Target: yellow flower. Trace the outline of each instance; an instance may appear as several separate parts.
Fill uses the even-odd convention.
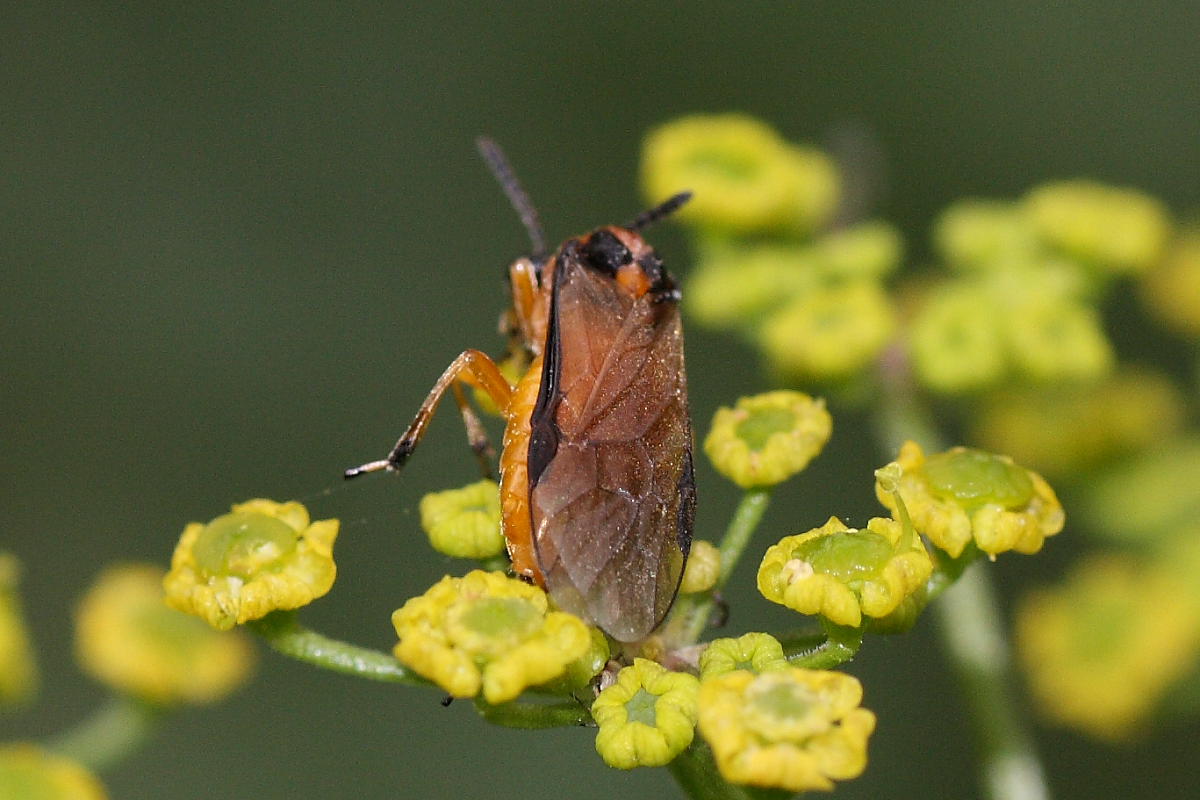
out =
[[[1074,300],[1035,297],[1015,305],[1002,317],[1006,337],[1014,365],[1029,378],[1038,381],[1052,381],[1064,379],[1085,380],[1102,377],[1111,371],[1115,358],[1110,344],[1102,328],[1098,312]]]
[[[596,750],[610,767],[629,769],[640,766],[663,766],[671,761],[691,743],[696,725],[698,680],[690,674],[670,671],[653,661],[636,657],[633,665],[624,668],[620,671],[614,684],[600,692],[592,706],[592,715],[599,727],[596,742]]]
[[[421,524],[435,550],[447,555],[460,558],[484,559],[500,554],[505,549],[505,540],[501,530],[501,511],[498,485],[494,481],[485,479],[461,488],[427,494],[421,500],[419,506]]]
[[[786,668],[788,664],[779,641],[768,634],[752,632],[737,638],[719,638],[710,642],[701,655],[699,661],[700,677],[705,680],[737,670],[746,670],[757,673]]]
[[[839,191],[839,179],[830,159],[817,151],[789,146],[773,129],[758,120],[739,114],[688,116],[654,129],[645,140],[642,159],[642,181],[647,196],[655,203],[686,188],[694,193],[691,201],[679,211],[679,219],[708,227],[740,232],[795,229],[810,231],[824,223],[835,209]]]
[[[168,604],[175,608],[201,617],[218,629],[226,630],[279,609],[296,609],[329,592],[337,572],[331,553],[338,531],[337,519],[310,522],[308,511],[298,502],[279,503],[260,498],[232,506],[232,512],[205,523],[190,523],[185,529],[173,555],[171,569],[164,582]]]
[[[854,677],[834,672],[788,668],[756,674],[742,669],[702,681],[699,696],[699,731],[711,746],[721,775],[730,783],[782,788],[792,792],[833,789],[833,781],[855,778],[865,769],[867,740],[875,728],[875,714],[860,707],[862,687]]]
[[[826,279],[843,281],[878,280],[894,270],[900,263],[903,253],[903,244],[899,232],[890,224],[880,221],[868,221],[833,231],[821,237],[813,247],[819,268]]]
[[[1180,431],[1184,418],[1184,401],[1172,381],[1165,375],[1145,369],[1126,369],[1099,383],[1059,385],[1007,391],[989,397],[976,417],[972,438],[986,449],[1007,452],[1014,460],[1050,475],[1066,475],[1096,466],[1117,457],[1143,450]]]
[[[995,384],[1004,377],[1007,367],[1007,358],[999,324],[999,314],[987,292],[977,286],[956,281],[941,286],[929,295],[912,323],[909,345],[916,374],[922,384],[934,390],[951,393],[975,390]]]
[[[766,319],[759,333],[758,342],[774,368],[787,376],[832,381],[849,378],[872,363],[883,350],[895,329],[895,319],[885,291],[876,281],[861,280],[842,284],[817,287],[796,298]]]
[[[76,616],[76,649],[79,662],[89,674],[112,688],[159,703],[205,703],[218,700],[245,681],[253,662],[253,649],[241,634],[215,632],[201,621],[167,607],[163,601],[163,571],[154,565],[122,565],[105,569],[80,603]]]
[[[0,707],[22,703],[30,699],[37,689],[38,677],[34,652],[27,633],[17,592],[19,565],[15,557],[0,551]]]
[[[1188,674],[1200,652],[1200,608],[1190,600],[1191,586],[1160,570],[1142,566],[1126,557],[1110,556],[1089,559],[1078,566],[1065,585],[1031,594],[1019,604],[1016,614],[1016,645],[1037,703],[1049,718],[1106,739],[1126,739],[1145,725],[1155,705],[1174,682]]]
[[[1126,544],[1134,542],[1154,542],[1179,535],[1178,531],[1189,529],[1200,520],[1196,499],[1196,487],[1200,485],[1200,439],[1193,436],[1161,444],[1117,466],[1089,482],[1080,508],[1090,528]]]
[[[954,203],[939,216],[934,229],[935,244],[943,257],[955,268],[973,269],[987,267],[1014,259],[1027,259],[1037,254],[1039,247],[1035,230],[1023,208],[1019,204],[1003,201],[971,199]]]
[[[1145,302],[1156,315],[1178,332],[1191,337],[1200,337],[1200,230],[1191,230],[1181,236],[1171,247],[1165,259],[1145,275],[1142,286],[1142,295]]]
[[[795,244],[733,244],[717,242],[703,246],[696,269],[689,274],[683,297],[686,310],[701,324],[719,328],[754,325],[764,316],[815,285],[818,280],[818,263],[812,249]]]
[[[1032,190],[1025,199],[1025,206],[1038,234],[1064,253],[1107,271],[1118,273],[1142,272],[1161,255],[1170,231],[1170,223],[1166,210],[1160,202],[1138,191],[1109,186],[1088,180],[1072,180],[1045,184]]]
[[[821,450],[831,434],[832,422],[823,401],[799,392],[780,390],[739,399],[734,408],[722,407],[715,413],[710,432],[703,443],[705,451],[717,471],[743,488],[765,487],[780,483],[803,469]]]
[[[1041,550],[1045,538],[1060,532],[1066,517],[1053,490],[1039,474],[1015,465],[1010,458],[960,446],[927,458],[919,445],[910,441],[903,444],[897,461],[903,471],[898,487],[916,529],[951,556],[957,558],[971,540],[984,552],[992,556],[1008,550],[1029,554]],[[895,512],[896,502],[890,491],[886,491],[876,482],[876,494],[882,504]]]
[[[391,618],[400,640],[394,650],[396,658],[455,697],[473,697],[482,692],[487,702],[495,704],[515,699],[525,688],[553,681],[592,648],[592,634],[580,619],[564,612],[549,611],[545,591],[498,572],[474,571],[461,578],[445,577],[423,595],[409,600]]]
[[[12,800],[105,800],[108,796],[100,782],[89,772],[77,763],[66,758],[46,751],[32,744],[0,744],[0,797]]]
[[[692,594],[706,591],[712,588],[716,583],[720,573],[721,559],[719,549],[706,540],[693,540],[684,573],[679,590],[680,594]]]
[[[831,517],[825,525],[802,534],[786,537],[768,549],[758,571],[758,588],[765,598],[804,614],[820,614],[836,624],[854,627],[861,626],[863,615],[882,619],[895,611],[903,601],[923,586],[932,572],[932,561],[920,540],[911,529],[892,519],[873,518],[863,530],[850,529],[836,517]]]

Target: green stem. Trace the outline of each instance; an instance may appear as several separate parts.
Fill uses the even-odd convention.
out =
[[[719,545],[720,559],[720,569],[716,583],[709,592],[682,599],[675,616],[675,624],[670,627],[678,634],[668,636],[678,647],[695,643],[704,632],[716,602],[715,595],[725,586],[759,524],[769,504],[770,494],[769,489],[752,489],[745,491]]]
[[[321,668],[370,680],[424,686],[430,686],[430,682],[403,666],[390,654],[336,640],[310,630],[300,625],[293,611],[276,611],[261,619],[248,623],[248,627],[262,637],[277,652]]]
[[[934,605],[941,637],[971,711],[981,754],[982,780],[990,800],[1047,800],[1051,795],[1032,738],[1023,723],[1014,692],[1008,646],[989,573],[982,564],[973,546],[958,559],[942,557],[926,588],[928,602],[944,594]],[[884,387],[876,425],[878,438],[889,458],[907,438],[915,440],[928,452],[947,449],[932,414],[917,394],[906,359],[898,349],[881,362],[881,377]]]
[[[123,760],[141,747],[157,727],[158,722],[165,712],[163,707],[129,696],[114,696],[104,703],[88,718],[45,743],[47,748],[78,762],[93,770],[101,771]]]
[[[787,660],[794,666],[812,669],[831,669],[852,660],[861,647],[863,634],[862,629],[831,625],[826,625],[826,633],[824,639],[813,646],[787,653]]]
[[[521,729],[541,729],[561,727],[577,727],[592,724],[591,712],[586,706],[578,702],[549,703],[545,704],[514,702],[492,705],[481,699],[477,699],[475,705],[478,712],[488,722],[505,727]]]
[[[972,712],[972,718],[981,750],[983,781],[987,796],[993,800],[1048,800],[1050,792],[1031,737],[1018,713],[1008,648],[990,574],[981,564],[966,571],[935,606],[942,637],[959,678],[962,689]]]

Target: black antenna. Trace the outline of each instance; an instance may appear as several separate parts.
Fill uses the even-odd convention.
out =
[[[475,140],[478,150],[519,216],[528,233],[532,248],[531,258],[536,262],[542,262],[547,255],[545,237],[537,212],[516,176],[503,150],[493,139],[481,135]]]
[[[641,213],[632,221],[623,227],[629,230],[639,231],[655,223],[676,211],[692,197],[692,192],[684,191],[673,196],[656,206]]]

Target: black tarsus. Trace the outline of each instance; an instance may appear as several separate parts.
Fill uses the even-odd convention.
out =
[[[641,213],[624,228],[633,231],[639,231],[655,223],[676,211],[692,197],[692,191],[683,191],[669,198],[658,205]]]
[[[546,238],[537,211],[521,185],[502,148],[493,140],[485,135],[476,138],[476,147],[519,216],[528,233],[532,246],[531,258],[536,263],[541,263],[547,255]]]

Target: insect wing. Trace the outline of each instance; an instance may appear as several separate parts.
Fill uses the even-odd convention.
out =
[[[688,413],[680,315],[674,299],[655,300],[650,293],[635,297],[618,287],[612,277],[595,272],[564,253],[557,266],[541,393],[530,422],[533,430],[529,456],[531,486],[530,503],[536,552],[549,591],[559,606],[593,621],[619,641],[643,639],[661,622],[676,595],[690,543],[695,496],[692,480],[692,437]]]

